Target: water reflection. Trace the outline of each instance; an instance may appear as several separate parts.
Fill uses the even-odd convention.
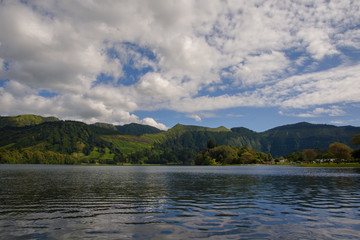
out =
[[[59,238],[73,239],[88,238],[127,239],[125,238],[158,239],[220,238],[225,239],[254,238],[287,239],[301,238],[312,239],[351,239],[360,235],[360,216],[359,169],[329,169],[286,167],[252,166],[244,167],[109,167],[22,165],[0,165],[0,235],[5,239],[17,237],[25,239],[32,238],[38,239]]]

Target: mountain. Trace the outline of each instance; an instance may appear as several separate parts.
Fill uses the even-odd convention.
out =
[[[49,122],[60,121],[58,118],[54,117],[43,117],[35,115],[27,114],[29,115],[9,116],[1,116],[0,119],[0,128],[7,127],[22,127],[26,126],[37,125],[45,122]]]
[[[82,151],[89,152],[93,146],[106,146],[106,142],[100,137],[103,135],[113,135],[118,134],[117,132],[109,129],[88,125],[82,122],[70,121],[55,121],[51,122],[45,122],[40,124],[21,127],[7,127],[1,129],[0,141],[0,145],[2,149],[10,148],[14,149],[43,150],[49,150],[66,154],[70,154],[77,151],[80,144],[82,147]]]
[[[247,146],[258,151],[260,151],[273,154],[271,150],[271,146],[270,146],[268,141],[262,134],[243,127],[237,127],[231,129],[232,133],[233,133],[231,137],[227,139],[226,140],[225,145],[235,146],[239,147],[243,146]]]
[[[116,131],[117,129],[115,125],[107,123],[101,123],[99,122],[97,123],[92,124],[90,125],[102,128],[110,129]]]
[[[162,132],[161,130],[155,127],[150,126],[141,124],[133,123],[122,125],[116,125],[105,123],[96,123],[92,124],[92,125],[97,127],[109,129],[117,131],[124,134],[137,135],[139,136],[143,134],[153,134]]]
[[[274,128],[261,133],[260,136],[265,139],[269,147],[270,152],[275,156],[279,156],[287,154],[297,150],[308,149],[327,149],[330,143],[339,142],[351,146],[350,139],[356,134],[360,134],[360,127],[346,126],[339,127],[331,125],[321,124],[312,124],[304,122],[288,125],[286,125]]]
[[[331,143],[338,142],[351,146],[350,139],[356,134],[360,134],[360,127],[346,126],[339,127],[331,125],[321,124],[312,124],[304,122],[281,126],[262,132],[256,132],[243,127],[237,127],[230,130],[223,127],[217,128],[210,128],[194,126],[186,126],[178,124],[168,131],[169,135],[176,133],[178,134],[176,140],[172,140],[170,144],[178,144],[182,141],[182,146],[191,147],[197,150],[205,148],[208,140],[213,139],[219,145],[226,145],[238,147],[247,146],[255,150],[267,153],[271,153],[274,157],[282,156],[298,150],[309,149],[327,149]]]
[[[120,126],[104,123],[98,123],[89,125],[82,122],[60,120],[54,117],[44,117],[33,115],[21,115],[14,117],[0,117],[0,163],[117,163],[121,162],[142,163],[161,163],[190,164],[198,152],[202,151],[207,148],[210,139],[217,145],[226,145],[240,148],[246,146],[258,152],[269,153],[274,157],[282,156],[298,150],[309,149],[327,149],[332,142],[339,142],[351,146],[350,139],[356,134],[360,134],[360,127],[346,126],[340,127],[321,124],[312,124],[304,122],[281,126],[262,132],[256,132],[243,127],[228,129],[224,127],[212,128],[177,124],[166,132],[153,127],[134,123]]]
[[[122,126],[115,126],[115,127],[118,131],[122,133],[135,135],[150,134],[158,133],[163,132],[159,129],[151,126],[134,123],[130,123],[132,124],[126,124]]]

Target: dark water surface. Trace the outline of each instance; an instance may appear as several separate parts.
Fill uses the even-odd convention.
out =
[[[77,166],[35,165],[0,165],[0,239],[200,239],[360,239],[360,169],[352,168],[310,168],[275,166],[221,166],[217,167],[141,166]]]

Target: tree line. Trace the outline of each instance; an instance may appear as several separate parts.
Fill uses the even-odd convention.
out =
[[[242,148],[223,145],[219,146],[215,144],[215,142],[211,139],[210,139],[207,146],[207,149],[199,152],[196,156],[194,162],[195,165],[219,165],[242,164],[261,164],[267,162],[271,162],[272,158],[271,154],[267,154],[262,152],[257,152],[250,148],[246,146],[240,147]]]
[[[351,162],[360,161],[360,149],[352,149],[347,145],[339,142],[335,142],[329,145],[328,149],[307,149],[301,150],[288,154],[284,156],[288,161],[295,162],[304,162],[302,161],[309,162],[334,162],[338,163],[343,162]],[[352,136],[351,143],[356,147],[360,147],[360,134]]]

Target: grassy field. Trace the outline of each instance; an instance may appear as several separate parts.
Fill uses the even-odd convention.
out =
[[[324,163],[320,164],[316,163],[306,163],[308,164],[303,163],[301,164],[295,164],[297,165],[305,167],[359,167],[360,169],[360,163]]]
[[[310,167],[327,167],[331,168],[342,167],[359,167],[360,169],[360,163],[356,162],[352,162],[354,163],[296,163],[292,164],[288,163],[279,163],[276,165],[282,166],[286,165],[287,166],[293,166]]]

